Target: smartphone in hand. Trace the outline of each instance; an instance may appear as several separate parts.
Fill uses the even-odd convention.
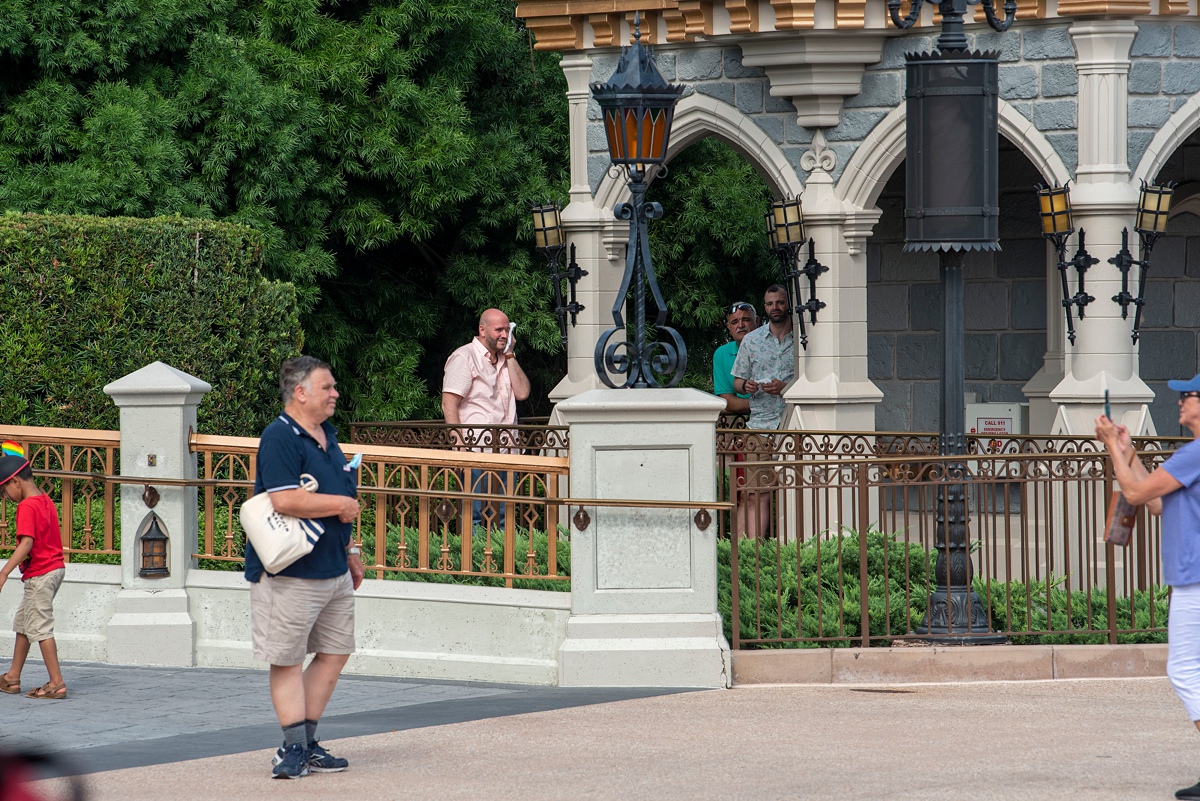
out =
[[[1112,420],[1111,413],[1111,407],[1109,394],[1109,390],[1107,388],[1104,393],[1104,407],[1105,415],[1110,421]]]

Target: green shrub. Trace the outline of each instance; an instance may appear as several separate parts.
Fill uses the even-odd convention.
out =
[[[861,635],[860,612],[859,546],[858,535],[852,532],[836,538],[780,545],[774,540],[741,540],[738,545],[739,573],[739,630],[742,638],[834,637],[833,641],[808,644],[804,647],[855,645]],[[875,636],[902,633],[922,620],[927,578],[932,575],[933,560],[919,545],[908,545],[874,531],[868,531],[867,555],[870,635]],[[724,618],[727,638],[732,638],[732,596],[731,541],[722,539],[718,543],[718,609]],[[905,574],[906,556],[911,593],[905,598]]]
[[[1048,581],[993,583],[991,590],[991,616],[996,630],[1019,631],[1051,630],[1054,634],[1032,635],[1012,635],[1009,640],[1015,644],[1102,644],[1108,641],[1106,633],[1100,633],[1108,628],[1107,594],[1103,588],[1067,591],[1065,578],[1055,577]],[[1137,629],[1150,628],[1152,607],[1154,612],[1154,626],[1165,629],[1168,615],[1168,587],[1158,586],[1146,591],[1135,591],[1132,597],[1118,597],[1115,602],[1115,615],[1118,628]],[[1167,641],[1165,631],[1118,633],[1117,641],[1123,643],[1159,643]],[[986,600],[987,587],[977,580],[974,588]]]
[[[199,408],[199,430],[212,433],[255,436],[278,411],[276,376],[281,361],[299,352],[302,341],[294,288],[290,284],[263,280],[261,236],[249,228],[227,223],[179,218],[131,219],[8,213],[0,218],[0,285],[5,287],[4,313],[0,315],[0,346],[5,354],[5,367],[0,376],[0,423],[59,427],[116,429],[119,412],[101,388],[157,359],[214,385]]]
[[[773,540],[741,540],[738,545],[739,577],[739,634],[742,639],[832,638],[821,642],[763,643],[759,647],[852,647],[861,645],[859,534],[848,530],[835,538],[782,545]],[[1008,638],[1015,644],[1107,643],[1107,596],[1103,589],[1067,592],[1065,579],[1052,576],[1048,582],[986,582],[976,577],[973,588],[988,605],[994,631],[1015,633]],[[869,633],[875,645],[887,645],[890,637],[903,635],[922,622],[933,585],[936,553],[870,529],[867,534],[867,561]],[[1156,587],[1115,600],[1117,628],[1132,629],[1151,628],[1150,613],[1153,608],[1155,631],[1118,634],[1118,642],[1166,642],[1167,587]],[[732,640],[732,545],[728,539],[718,541],[718,608],[724,619],[726,636]],[[1020,634],[1027,631],[1047,634]]]

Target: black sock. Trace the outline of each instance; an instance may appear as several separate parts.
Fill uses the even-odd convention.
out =
[[[311,746],[316,740],[315,734],[317,729],[318,721],[305,719],[304,723],[306,732],[306,745]]]
[[[306,726],[305,722],[301,722],[282,727],[284,738],[284,749],[289,748],[293,745],[299,745],[306,748]]]

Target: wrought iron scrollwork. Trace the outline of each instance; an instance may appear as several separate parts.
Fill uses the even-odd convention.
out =
[[[661,204],[645,201],[646,176],[644,171],[634,168],[629,171],[632,201],[618,205],[614,211],[617,218],[630,221],[630,242],[623,279],[612,308],[614,326],[603,332],[596,345],[594,356],[597,375],[608,387],[675,387],[682,379],[686,368],[687,356],[686,347],[679,333],[667,325],[666,303],[658,286],[650,257],[647,222],[663,217]],[[647,287],[657,309],[653,327],[658,333],[657,339],[647,341],[648,328],[646,315]],[[633,331],[627,330],[623,309],[631,292],[633,305]],[[609,342],[619,332],[626,333],[626,339]],[[624,381],[618,384],[610,375],[624,376]]]
[[[937,5],[942,21],[942,32],[936,45],[939,50],[968,50],[963,24],[968,5],[982,3],[988,25],[995,30],[1001,32],[1006,31],[1013,23],[1017,10],[1016,0],[1005,0],[1002,8],[1003,18],[998,17],[994,0],[941,0]],[[902,0],[888,0],[887,5],[892,20],[898,29],[911,29],[917,22],[926,0],[912,0],[909,13],[905,16],[901,16]]]

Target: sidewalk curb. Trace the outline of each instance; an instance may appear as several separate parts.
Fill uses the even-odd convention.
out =
[[[1029,645],[926,647],[781,649],[733,652],[733,686],[764,684],[836,684],[994,681],[1157,677],[1166,676],[1167,644],[1132,644],[1124,645]]]

